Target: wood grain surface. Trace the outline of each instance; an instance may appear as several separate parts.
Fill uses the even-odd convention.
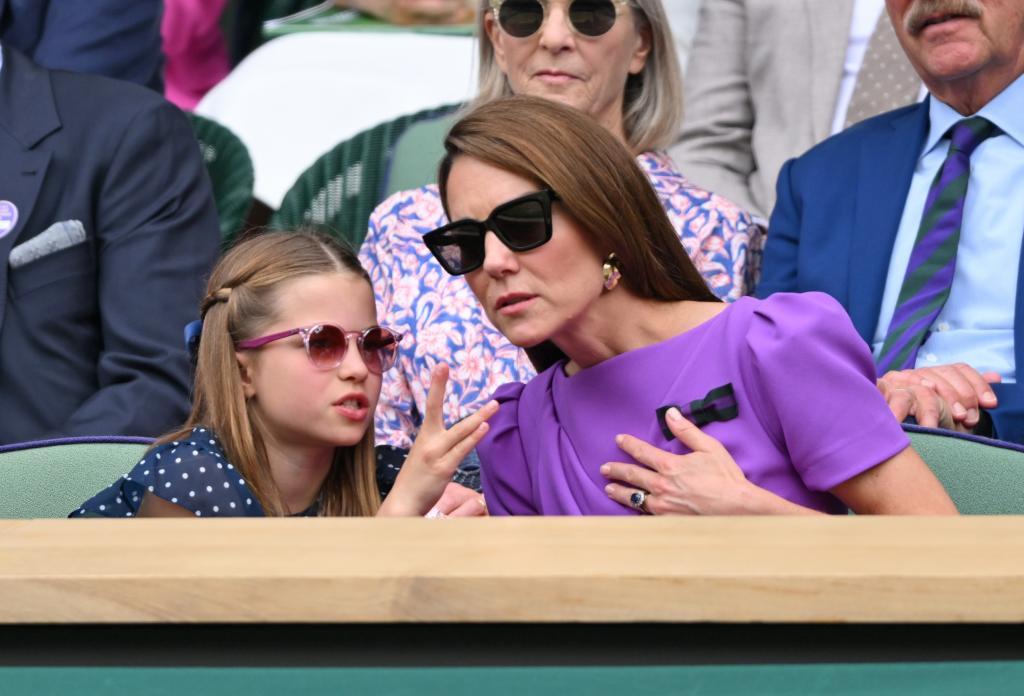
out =
[[[1024,517],[906,518],[835,517],[817,518],[647,518],[536,518],[444,520],[404,519],[0,520],[0,623],[377,622],[1024,622]]]

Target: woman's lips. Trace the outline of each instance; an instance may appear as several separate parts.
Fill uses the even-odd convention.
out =
[[[578,79],[577,77],[568,73],[557,71],[540,71],[535,73],[534,77],[546,83],[551,84],[560,85],[568,83]]]
[[[537,296],[533,295],[519,294],[513,294],[500,297],[495,304],[497,312],[501,315],[507,317],[519,315],[527,310],[535,301]]]

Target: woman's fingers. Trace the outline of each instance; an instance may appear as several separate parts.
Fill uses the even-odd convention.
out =
[[[632,464],[617,462],[608,462],[600,467],[601,474],[612,481],[620,482],[629,486],[649,492],[653,491],[658,486],[659,475],[653,471],[644,467]]]
[[[716,452],[722,449],[721,443],[702,431],[679,412],[674,406],[666,412],[665,418],[668,428],[679,441],[694,452]],[[659,472],[664,473],[671,454],[629,435],[620,435],[616,437],[616,444],[625,452],[641,463]]]

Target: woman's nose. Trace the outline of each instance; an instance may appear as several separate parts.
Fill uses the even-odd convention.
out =
[[[489,231],[484,236],[484,251],[485,255],[482,267],[491,276],[498,277],[515,271],[518,267],[515,252],[511,251],[493,232]]]
[[[545,19],[540,30],[540,45],[547,50],[555,52],[562,50],[568,47],[575,38],[570,23],[567,4],[548,2]]]

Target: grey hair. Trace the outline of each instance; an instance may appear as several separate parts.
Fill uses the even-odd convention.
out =
[[[627,145],[634,154],[666,148],[676,140],[682,118],[683,96],[681,71],[670,26],[660,0],[629,0],[638,32],[648,29],[651,37],[651,49],[641,74],[628,76],[623,106],[623,127]],[[494,50],[485,30],[485,16],[492,12],[489,0],[480,0],[477,16],[478,59],[479,65],[478,94],[468,106],[467,111],[499,98],[513,95],[509,82],[495,60]]]

